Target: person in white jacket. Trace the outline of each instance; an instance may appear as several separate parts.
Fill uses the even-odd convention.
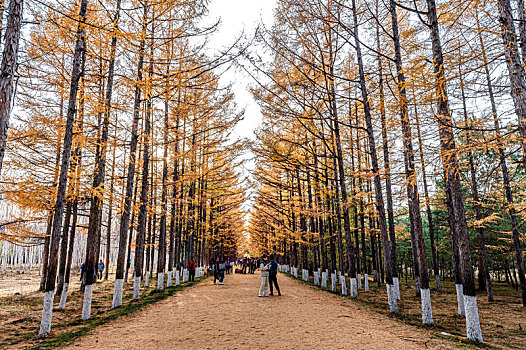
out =
[[[259,297],[268,297],[268,282],[270,265],[267,259],[267,255],[263,255],[263,258],[260,264],[261,283],[259,291]]]

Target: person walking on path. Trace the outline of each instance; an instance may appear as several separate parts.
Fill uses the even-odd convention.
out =
[[[214,278],[214,279],[213,283],[216,284],[216,281],[219,280],[219,285],[223,285],[224,275],[224,264],[220,263],[220,262],[219,258],[216,258],[216,260],[213,266]]]
[[[102,278],[104,267],[105,267],[103,262],[102,259],[99,261],[98,268],[98,279],[101,280],[102,280]]]
[[[270,263],[269,266],[269,276],[270,294],[272,297],[273,293],[273,285],[274,285],[277,291],[279,296],[281,296],[281,294],[279,286],[277,280],[278,264],[274,257],[273,255]]]
[[[189,281],[193,282],[195,278],[195,265],[194,256],[193,258],[192,256],[187,265],[189,273]]]
[[[267,257],[265,254],[262,259],[260,265],[261,283],[259,291],[259,297],[268,297],[268,283],[269,271],[270,265],[268,264]]]

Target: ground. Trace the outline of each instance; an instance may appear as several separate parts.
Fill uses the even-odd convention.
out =
[[[67,349],[203,349],[315,349],[383,349],[454,348],[453,343],[435,337],[436,330],[418,328],[366,309],[352,301],[311,287],[281,275],[279,282],[284,296],[257,297],[260,277],[256,275],[226,275],[225,285],[215,285],[208,279],[169,298],[148,307],[144,310],[109,323],[96,329],[92,334],[78,340]]]
[[[167,288],[162,292],[155,290],[157,278],[153,278],[149,288],[141,287],[141,302],[131,302],[132,282],[125,284],[124,306],[111,310],[111,304],[114,280],[100,281],[95,284],[91,320],[81,321],[82,297],[77,270],[72,277],[73,283],[66,310],[58,310],[58,296],[55,300],[52,331],[47,339],[38,339],[43,294],[37,291],[40,279],[37,270],[18,275],[15,271],[0,277],[0,349],[53,349],[76,342],[72,348],[105,348],[110,341],[112,348],[140,348],[146,350],[161,348],[201,349],[242,348],[351,348],[400,347],[437,348],[444,347],[477,348],[465,339],[465,319],[456,315],[456,300],[453,281],[443,281],[445,293],[439,293],[431,285],[434,327],[422,327],[420,303],[411,280],[401,279],[402,299],[399,303],[400,314],[396,317],[388,313],[385,286],[370,281],[371,292],[361,291],[356,301],[313,286],[311,281],[307,283],[280,274],[279,279],[284,293],[282,297],[257,298],[259,275],[227,275],[225,286],[213,285],[209,277],[196,284]],[[526,349],[526,308],[521,306],[520,292],[503,283],[494,282],[495,302],[489,304],[483,290],[477,293],[485,349]]]

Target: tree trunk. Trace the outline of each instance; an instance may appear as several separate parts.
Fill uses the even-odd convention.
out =
[[[511,95],[514,102],[515,111],[518,118],[518,124],[520,136],[520,141],[523,153],[523,166],[526,166],[526,74],[518,49],[517,37],[514,22],[510,0],[498,0],[499,19],[501,26],[501,34],[505,50],[505,57],[507,65],[510,82],[511,91]],[[522,17],[522,24],[519,20],[519,29],[525,30],[526,26]],[[524,5],[519,11],[520,16],[524,17]],[[522,41],[526,37],[526,33],[522,32],[520,35]],[[526,43],[522,42],[521,45],[526,51]],[[526,290],[525,289],[523,297],[526,298]],[[526,289],[526,280],[524,287]],[[526,303],[526,299],[524,299],[524,303]]]
[[[419,146],[420,164],[422,170],[422,174],[424,189],[424,193],[425,199],[429,233],[430,237],[431,248],[433,263],[433,271],[434,271],[437,289],[438,292],[442,292],[442,288],[440,280],[440,276],[438,258],[438,254],[436,249],[435,236],[435,231],[432,213],[430,205],[430,202],[425,164],[424,158],[423,145],[420,127],[419,116],[415,98],[414,111],[415,109],[415,119],[416,123]]]
[[[17,63],[21,25],[23,14],[23,0],[10,0],[8,10],[8,19],[4,48],[0,70],[0,175],[1,175],[3,160],[5,152],[9,122],[13,96],[15,91],[14,85],[14,81],[17,67]],[[0,8],[1,8],[0,19],[2,19],[4,5],[4,1],[1,1]]]
[[[369,148],[371,159],[371,163],[374,181],[376,204],[384,254],[383,254],[387,288],[390,312],[397,313],[398,311],[396,296],[393,286],[393,269],[391,255],[389,247],[389,240],[382,189],[374,134],[368,94],[366,88],[365,74],[364,69],[361,51],[361,46],[359,38],[357,15],[356,5],[356,1],[352,0],[352,13],[354,25],[354,31],[355,47],[358,64],[360,89],[362,94],[362,100],[364,111],[366,126],[366,130],[369,143]]]
[[[64,136],[62,157],[57,194],[55,204],[48,266],[45,287],[45,291],[41,324],[39,332],[39,336],[45,336],[51,331],[51,325],[55,284],[57,268],[58,254],[58,248],[62,224],[62,220],[67,182],[67,175],[70,161],[73,132],[73,127],[76,110],[76,100],[81,70],[81,63],[85,50],[85,25],[87,5],[87,0],[82,0],[80,6],[78,30],[76,36],[76,42],[73,60],[66,124]]]
[[[126,185],[126,190],[119,228],[119,242],[115,284],[112,305],[112,309],[122,305],[123,288],[126,250],[128,229],[129,225],[132,199],[134,188],[134,183],[136,160],[136,155],[138,139],[138,126],[140,115],[141,89],[145,47],[146,27],[147,5],[143,4],[144,10],[141,35],[141,40],[139,45],[139,49],[136,86],[135,91],[132,128]],[[126,264],[130,263],[126,260]]]
[[[415,166],[411,126],[408,111],[408,101],[407,97],[405,76],[402,65],[401,49],[396,8],[396,4],[391,0],[390,4],[391,18],[395,56],[395,63],[397,74],[397,85],[399,97],[399,103],[402,131],[404,162],[406,174],[406,186],[408,199],[409,213],[409,217],[413,224],[414,233],[418,254],[418,259],[421,294],[422,312],[422,321],[426,324],[433,324],[429,285],[429,278],[427,269],[425,248],[420,207],[420,203]]]
[[[385,181],[387,204],[388,224],[391,255],[393,269],[392,273],[393,277],[393,286],[397,300],[401,300],[400,295],[397,265],[396,237],[395,228],[391,180],[390,163],[386,116],[385,107],[385,97],[383,79],[383,68],[381,55],[378,55],[379,80],[378,85],[379,85],[380,109],[380,113],[382,129],[382,143],[384,163]],[[378,25],[376,29],[377,45],[377,49],[380,53],[380,29]],[[378,15],[378,6],[377,8],[377,17]]]
[[[521,142],[523,149],[523,165],[526,165],[526,145],[525,141],[526,135],[526,82],[525,71],[516,48],[517,46],[515,30],[511,10],[511,6],[509,0],[498,0],[503,41],[506,49],[505,55],[508,68],[512,92],[511,93],[515,106],[515,110],[519,120],[519,128],[521,136]],[[501,160],[501,167],[503,175],[503,181],[505,189],[505,197],[508,204],[508,210],[511,221],[513,237],[513,248],[515,252],[517,267],[522,294],[522,301],[523,307],[526,307],[526,282],[524,262],[520,239],[520,234],[518,228],[518,222],[515,209],[513,205],[513,196],[506,164],[504,157],[504,149],[499,144],[499,153]],[[524,23],[524,4],[519,11],[522,22],[518,28],[524,29],[526,26]],[[494,114],[494,120],[496,131],[500,141],[500,128],[498,120]],[[526,33],[521,33],[521,39],[526,38]]]
[[[446,174],[445,181],[449,184],[452,204],[448,209],[454,209],[448,213],[454,220],[455,235],[460,249],[460,259],[463,275],[463,290],[466,315],[466,327],[468,340],[483,342],[476,298],[476,292],[467,225],[463,203],[463,198],[459,174],[459,168],[452,124],[452,120],[449,107],[442,49],[440,40],[438,19],[435,0],[427,0],[428,9],[427,13],[431,37],[433,56],[433,63],[436,82],[437,114],[441,148],[441,156],[444,170]]]

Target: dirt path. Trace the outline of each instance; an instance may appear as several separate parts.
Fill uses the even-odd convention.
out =
[[[284,296],[278,297],[258,298],[259,275],[226,275],[225,285],[213,285],[210,279],[183,291],[138,313],[97,328],[93,334],[77,340],[69,349],[138,349],[142,350],[165,349],[320,349],[410,349],[435,348],[454,348],[450,343],[430,338],[431,332],[400,323],[385,316],[360,308],[350,300],[343,299],[335,295],[314,289],[283,276],[277,276]]]

